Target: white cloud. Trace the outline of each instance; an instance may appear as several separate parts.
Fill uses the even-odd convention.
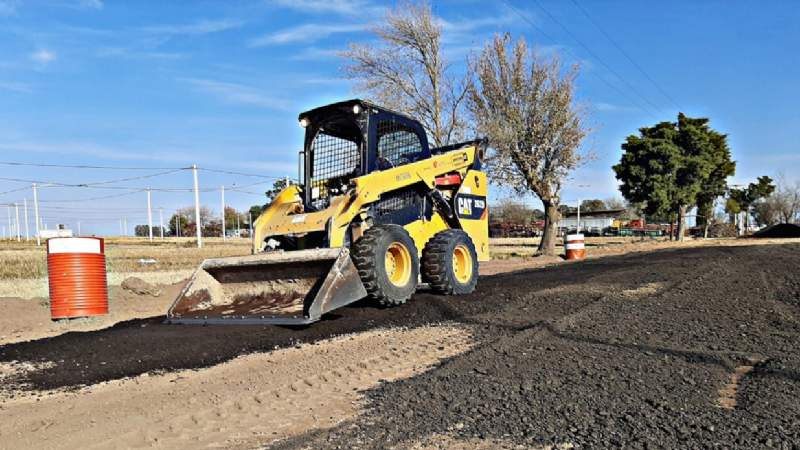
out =
[[[132,59],[149,59],[172,60],[182,59],[188,57],[188,54],[176,52],[139,51],[133,49],[122,47],[106,47],[97,51],[96,55],[99,57],[114,57]]]
[[[62,142],[58,143],[23,141],[9,141],[5,142],[0,142],[0,150],[6,151],[40,153],[62,155],[80,155],[104,159],[117,160],[143,160],[166,161],[175,160],[169,152],[162,152],[156,153],[151,150],[143,151],[129,151],[118,148],[113,148],[101,146],[92,143],[80,142]]]
[[[43,65],[45,65],[55,60],[57,55],[53,52],[45,49],[41,49],[31,54],[30,57],[32,60]]]
[[[181,78],[180,81],[190,84],[196,89],[201,92],[209,94],[226,102],[231,103],[242,104],[284,110],[288,109],[288,104],[284,101],[265,94],[262,90],[250,86],[239,84],[214,80],[190,78]]]
[[[320,77],[316,78],[309,78],[297,80],[303,84],[318,85],[348,85],[352,84],[352,81],[343,78],[333,77],[326,78],[324,77]]]
[[[16,13],[18,2],[15,0],[0,0],[0,16],[8,15],[12,15]]]
[[[456,20],[458,21],[447,20],[439,17],[438,20],[444,32],[465,32],[488,28],[496,28],[513,23],[518,19],[517,16],[508,13],[503,15],[491,15],[484,17]]]
[[[233,20],[226,19],[222,20],[202,20],[188,24],[172,24],[153,26],[143,28],[143,31],[154,34],[177,35],[199,35],[220,32],[240,27],[245,22]]]
[[[606,112],[632,112],[639,111],[639,108],[632,106],[621,105],[604,102],[596,102],[591,104],[597,111]]]
[[[17,136],[14,140],[7,139],[0,141],[0,152],[24,152],[55,155],[66,155],[72,157],[77,155],[89,158],[96,158],[101,161],[140,161],[189,164],[196,163],[202,166],[221,167],[256,170],[268,175],[273,174],[278,175],[295,174],[297,170],[297,162],[287,160],[297,156],[295,152],[287,153],[284,149],[266,150],[260,148],[256,151],[238,148],[231,154],[248,154],[275,155],[262,162],[250,160],[246,161],[236,161],[221,155],[218,147],[189,144],[178,146],[160,143],[149,143],[134,147],[115,147],[84,141],[61,141],[55,142],[43,141]],[[3,135],[8,135],[4,130]],[[160,149],[154,152],[154,148]]]
[[[104,5],[104,4],[103,0],[79,0],[78,4],[81,7],[89,9],[94,9],[98,10],[103,9]]]
[[[300,61],[310,61],[323,60],[337,58],[341,49],[326,49],[315,47],[307,47],[296,53],[289,59]]]
[[[11,82],[6,82],[0,81],[0,90],[4,90],[13,92],[24,93],[29,93],[33,91],[30,85],[25,83]]]
[[[331,13],[343,15],[352,15],[367,16],[382,12],[384,8],[371,5],[370,2],[363,0],[273,0],[271,3],[277,6],[283,7],[310,14],[326,14]]]
[[[253,47],[260,47],[301,42],[308,43],[323,39],[335,34],[363,31],[367,26],[366,24],[348,24],[334,25],[312,24],[306,24],[263,35],[253,39],[248,42],[248,46]]]

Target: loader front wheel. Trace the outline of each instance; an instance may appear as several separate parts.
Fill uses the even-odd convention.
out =
[[[352,258],[369,297],[374,299],[384,306],[395,306],[405,303],[415,292],[419,276],[419,260],[414,242],[407,232],[399,225],[378,225],[370,228],[351,247]]]
[[[473,292],[477,284],[478,272],[478,263],[476,251],[473,243],[469,236],[462,230],[451,229],[440,232],[428,241],[423,251],[422,271],[423,281],[428,282],[432,290],[439,293],[450,295],[467,294]]]

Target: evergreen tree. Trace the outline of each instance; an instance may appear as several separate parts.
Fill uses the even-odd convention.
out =
[[[620,163],[613,167],[617,178],[621,182],[620,191],[629,202],[641,204],[646,215],[676,218],[678,223],[678,239],[682,240],[685,233],[685,219],[688,208],[702,200],[705,209],[709,198],[712,205],[715,198],[725,192],[727,178],[735,168],[735,164],[731,159],[725,136],[711,129],[707,118],[689,118],[680,112],[677,122],[662,122],[652,127],[641,128],[638,136],[630,135],[622,145],[623,153]]]

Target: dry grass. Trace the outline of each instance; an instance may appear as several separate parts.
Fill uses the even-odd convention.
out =
[[[493,259],[505,259],[515,257],[520,257],[525,258],[534,256],[541,238],[494,238],[490,239],[490,251]],[[587,248],[598,247],[612,247],[618,245],[623,245],[642,242],[642,238],[636,237],[586,237],[585,240]],[[557,247],[563,245],[560,238],[556,242]],[[651,238],[645,238],[645,241],[651,241]],[[665,240],[665,238],[660,238],[660,240]]]
[[[203,259],[228,256],[246,255],[250,253],[250,241],[246,239],[228,239],[224,244],[221,238],[204,238],[204,248],[198,250],[194,241],[188,238],[157,240],[151,243],[145,238],[108,238],[106,242],[106,252],[109,274],[147,273],[155,277],[159,272],[170,273],[195,269]],[[10,241],[0,241],[0,280],[22,280],[41,279],[47,277],[45,246],[38,247],[33,243]],[[590,254],[621,253],[635,249],[680,246],[714,245],[718,240],[691,240],[680,244],[667,242],[664,237],[656,240],[627,237],[586,237],[586,244]],[[494,238],[489,241],[492,259],[529,258],[534,256],[540,238]],[[753,245],[756,240],[726,240],[726,245]],[[757,243],[787,242],[792,240],[762,240]],[[153,258],[156,263],[146,264],[139,261]]]
[[[108,272],[113,273],[175,271],[196,268],[203,259],[227,256],[245,255],[250,253],[250,241],[246,239],[228,239],[224,244],[220,238],[205,238],[203,249],[197,249],[194,241],[189,239],[168,239],[149,242],[145,239],[127,238],[108,238],[105,243]],[[12,241],[0,242],[0,280],[31,279],[47,277],[46,246],[37,247],[34,242],[29,243]],[[146,260],[155,260],[155,264],[144,262]]]

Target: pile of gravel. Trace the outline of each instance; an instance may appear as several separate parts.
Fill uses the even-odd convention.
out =
[[[777,269],[800,265],[800,245],[691,249],[606,259],[524,273],[528,288],[516,285],[516,295],[501,287],[482,301],[504,300],[495,311],[471,318],[485,330],[476,348],[414,378],[383,385],[368,393],[367,414],[359,420],[282,443],[277,448],[408,448],[442,433],[462,442],[500,442],[531,448],[562,445],[589,448],[796,448],[800,440],[800,307],[786,300],[787,286],[794,293],[793,274]],[[720,397],[739,366],[753,367],[738,385],[735,408],[723,409]],[[555,289],[537,288],[537,281],[554,273],[568,275],[574,282]],[[541,314],[549,306],[572,305],[554,314]]]
[[[783,223],[781,224],[771,225],[753,234],[754,237],[761,238],[800,238],[800,226],[793,224]]]

